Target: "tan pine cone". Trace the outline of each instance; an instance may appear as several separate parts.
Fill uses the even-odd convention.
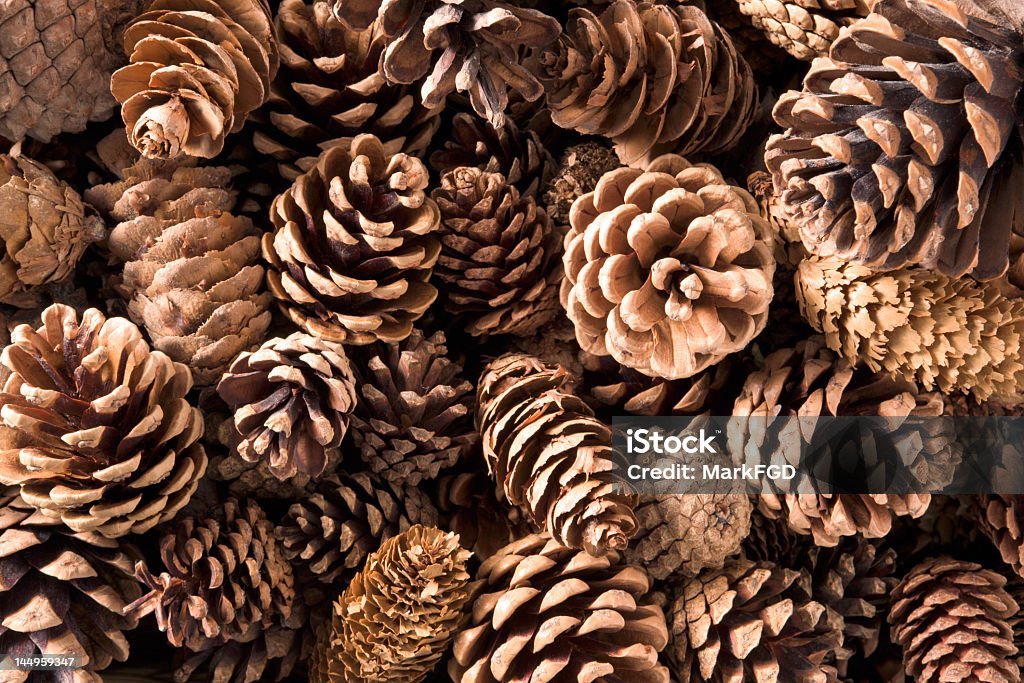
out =
[[[475,471],[444,475],[437,480],[437,501],[443,528],[450,529],[459,535],[461,544],[472,551],[477,558],[485,560],[506,545],[533,532],[534,528],[526,522],[518,509],[510,508],[497,499],[494,483],[486,473]]]
[[[277,337],[267,341],[255,351],[243,353],[236,358],[217,385],[217,393],[234,412],[234,426],[240,438],[236,448],[239,455],[248,462],[266,461],[271,473],[283,481],[299,473],[314,478],[322,475],[331,463],[340,460],[339,447],[348,427],[349,417],[356,403],[355,378],[343,345],[296,332],[286,338]]]
[[[410,334],[413,324],[436,298],[436,289],[428,281],[441,246],[434,234],[441,220],[436,204],[425,194],[429,175],[421,160],[403,153],[390,154],[377,137],[359,134],[349,145],[331,148],[319,157],[317,164],[274,200],[270,213],[275,232],[263,235],[263,255],[269,264],[268,287],[289,319],[312,335],[349,344],[367,344],[375,341],[398,342]]]
[[[671,152],[716,154],[734,146],[753,119],[758,101],[756,84],[748,64],[737,52],[729,36],[698,7],[619,0],[598,13],[582,8],[573,9],[558,45],[541,53],[540,68],[554,124],[582,133],[603,135],[612,139],[623,164],[642,167],[657,155]]]
[[[816,255],[837,257],[883,271],[918,264],[955,278],[968,272],[983,280],[999,276],[1007,269],[1010,234],[1024,219],[1018,187],[1024,175],[1021,159],[1022,139],[1015,103],[1024,81],[1024,70],[1015,55],[1023,34],[1001,21],[992,20],[971,0],[888,0],[848,28],[833,45],[829,56],[813,63],[800,92],[792,91],[780,97],[773,116],[787,131],[770,139],[765,159],[786,214],[797,224],[805,246]]]
[[[977,513],[979,529],[993,542],[1002,558],[1019,576],[1024,577],[1024,495],[991,494],[979,497]]]
[[[868,15],[876,0],[737,0],[740,12],[751,19],[755,27],[759,28],[770,41],[798,59],[809,61],[817,57],[827,57],[829,49],[840,33],[841,29]]]
[[[430,673],[441,659],[459,628],[476,587],[465,567],[472,554],[460,546],[458,535],[417,525],[383,543],[367,560],[365,568],[350,583],[334,606],[331,624],[317,644],[318,653],[310,675],[310,683],[419,683]]]
[[[620,162],[612,149],[596,142],[587,142],[569,147],[560,158],[557,172],[544,189],[543,199],[548,215],[559,225],[568,225],[571,207],[576,199],[594,190],[601,177],[606,173],[614,170],[620,166]]]
[[[885,371],[944,393],[965,392],[982,401],[992,398],[1018,403],[1024,393],[1024,300],[1006,297],[995,283],[980,283],[968,278],[955,279],[923,270],[903,269],[885,273],[873,273],[865,267],[829,257],[804,260],[797,273],[797,295],[805,318],[818,330],[824,333],[828,346],[853,363],[862,363],[871,369]]]
[[[80,317],[68,306],[53,304],[42,313],[42,327],[19,326],[12,335],[12,343],[4,349],[0,361],[11,372],[0,394],[0,416],[7,428],[18,431],[26,441],[24,447],[0,452],[0,482],[20,487],[21,498],[50,518],[60,520],[75,532],[95,532],[107,539],[145,531],[171,518],[188,503],[207,467],[207,457],[198,440],[203,430],[202,416],[184,398],[193,384],[187,367],[150,348],[138,328],[123,318],[106,318],[97,309],[89,309]]]
[[[210,158],[222,151],[225,136],[241,129],[249,113],[261,106],[267,99],[280,60],[267,0],[154,0],[124,31],[124,48],[130,63],[112,74],[110,89],[119,104],[130,143],[146,157],[166,159],[183,155]]]
[[[905,671],[918,683],[937,683],[949,681],[997,681],[1001,683],[1015,683],[1021,681],[1021,673],[1013,659],[1017,653],[1010,621],[1021,609],[1005,589],[1006,578],[975,563],[944,557],[924,561],[913,568],[894,590],[889,618],[893,640],[902,647]]]
[[[478,383],[476,419],[488,468],[508,503],[519,507],[536,526],[547,531],[558,543],[596,553],[624,549],[638,526],[633,512],[634,496],[621,492],[611,473],[615,460],[609,427],[596,418],[588,405],[571,393],[573,378],[565,369],[522,354],[506,354],[487,365]]]
[[[483,585],[471,609],[472,618],[456,638],[448,672],[454,683],[506,683],[529,680],[531,676],[556,683],[628,680],[669,683],[669,670],[658,661],[658,653],[666,647],[668,636],[663,610],[650,597],[651,581],[642,566],[623,563],[616,551],[597,557],[562,546],[545,535],[535,534],[513,542],[482,563],[477,574]]]
[[[114,224],[106,247],[116,263],[123,264],[123,272],[115,288],[127,299],[129,317],[146,330],[156,349],[191,368],[196,385],[214,385],[237,354],[253,349],[265,336],[271,320],[271,296],[264,290],[264,268],[260,263],[260,232],[249,218],[234,215],[236,193],[229,189],[233,171],[224,167],[197,167],[193,161],[157,162],[144,158],[120,172],[121,181],[89,188],[85,199],[105,213]]]
[[[692,165],[680,156],[667,155],[653,161],[646,171],[624,168],[605,174],[593,192],[580,198],[573,205],[563,261],[566,273],[560,300],[576,326],[577,339],[584,351],[601,356],[611,355],[618,362],[653,377],[676,379],[690,377],[746,346],[766,325],[775,268],[770,228],[760,216],[756,201],[743,189],[728,185],[716,168],[706,164]]]
[[[475,167],[460,167],[445,173],[431,196],[441,212],[440,239],[443,246],[433,273],[440,283],[444,283],[445,307],[474,336],[497,334],[530,335],[560,313],[558,287],[563,275],[561,263],[562,236],[532,195],[522,195],[502,174],[485,172]]]

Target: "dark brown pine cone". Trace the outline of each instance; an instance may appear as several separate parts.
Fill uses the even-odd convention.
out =
[[[979,497],[977,515],[980,529],[995,545],[1004,561],[1020,576],[1024,578],[1024,496],[991,494]]]
[[[472,551],[477,558],[484,560],[512,541],[530,534],[535,530],[523,517],[518,509],[512,508],[497,499],[494,483],[486,473],[473,471],[440,476],[437,483],[437,500],[443,527],[450,529],[459,535],[461,544]]]
[[[562,154],[555,175],[544,189],[543,199],[548,215],[559,225],[568,225],[570,208],[577,198],[594,190],[597,183],[604,174],[619,167],[620,163],[613,150],[602,144],[594,142],[587,142],[570,147]]]

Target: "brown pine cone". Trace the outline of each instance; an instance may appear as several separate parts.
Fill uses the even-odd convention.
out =
[[[207,467],[207,457],[198,440],[204,430],[201,414],[184,399],[192,384],[188,368],[151,349],[136,326],[122,318],[106,318],[96,309],[86,310],[79,321],[76,311],[58,303],[44,310],[40,329],[20,325],[12,335],[12,343],[4,349],[0,361],[11,373],[0,393],[2,423],[23,435],[25,446],[0,452],[0,483],[19,486],[22,498],[49,518],[59,520],[76,532],[95,532],[107,539],[144,531],[173,517],[189,501]]]
[[[1007,268],[1010,231],[1022,229],[1024,199],[1015,189],[1024,179],[1021,157],[1024,144],[1015,103],[1024,81],[1024,69],[1016,56],[1023,36],[1000,21],[990,21],[972,0],[889,0],[879,3],[868,17],[853,24],[833,44],[829,57],[813,63],[800,92],[791,91],[778,100],[773,117],[787,132],[770,139],[765,159],[786,213],[798,226],[805,246],[818,256],[833,256],[885,271],[917,263],[955,278],[969,272],[984,280],[1001,275]]]
[[[167,159],[184,155],[209,158],[217,155],[223,148],[225,136],[241,129],[249,113],[266,102],[279,60],[269,6],[265,0],[154,0],[124,31],[124,48],[130,63],[111,75],[110,90],[119,103],[130,143],[146,157]]]
[[[979,497],[977,513],[979,529],[989,538],[999,551],[1002,558],[1019,576],[1024,577],[1024,495],[991,494]]]
[[[530,534],[535,530],[522,517],[518,509],[510,508],[497,499],[494,484],[486,472],[474,472],[444,475],[438,479],[436,496],[443,528],[450,529],[459,535],[461,544],[472,551],[477,558],[484,560],[512,541]]]
[[[775,267],[770,228],[760,216],[757,204],[745,190],[727,184],[717,169],[707,164],[692,165],[681,157],[669,155],[656,159],[646,171],[624,168],[605,174],[593,192],[578,199],[573,205],[563,261],[566,273],[560,300],[576,326],[577,339],[585,352],[610,357],[648,376],[676,379],[689,377],[745,347],[766,325]]]
[[[359,134],[347,146],[333,147],[320,156],[315,166],[272,202],[271,218],[276,231],[263,235],[263,256],[269,262],[268,285],[288,319],[314,336],[350,344],[367,344],[377,340],[396,343],[409,335],[413,324],[436,298],[436,289],[428,281],[441,245],[432,234],[439,226],[440,217],[436,204],[425,194],[429,176],[421,160],[402,153],[390,154],[376,136]]]
[[[417,525],[385,542],[368,559],[364,570],[353,579],[334,607],[331,625],[317,645],[319,652],[310,675],[310,683],[419,683],[430,673],[441,659],[459,628],[476,588],[465,566],[472,554],[460,546],[458,535]]]
[[[330,0],[336,17],[358,30],[368,28],[375,19],[389,42],[380,61],[380,73],[392,84],[413,84],[425,78],[421,92],[426,107],[441,106],[448,95],[456,91],[467,94],[475,112],[497,129],[504,125],[509,90],[513,90],[528,101],[535,101],[543,95],[543,88],[531,71],[522,66],[520,57],[527,49],[543,46],[555,40],[561,31],[559,22],[537,10],[495,0],[401,0],[383,3],[376,0]]]
[[[447,673],[455,683],[508,683],[538,679],[557,683],[634,680],[655,683],[669,683],[669,670],[658,662],[658,653],[666,647],[668,636],[664,613],[648,594],[652,583],[642,566],[624,564],[616,551],[597,557],[562,546],[545,535],[535,534],[510,544],[482,563],[476,575],[482,582],[481,594],[472,606],[470,623],[457,635]]]
[[[1005,589],[1006,578],[977,564],[944,557],[925,561],[912,569],[892,593],[893,604],[888,618],[893,640],[902,647],[905,671],[918,683],[944,683],[948,681],[997,681],[1001,683],[1018,683],[1022,674],[1012,659],[1017,652],[1009,622],[1021,609]]]
[[[612,139],[619,157],[625,165],[642,167],[657,155],[671,152],[716,154],[734,146],[753,119],[758,101],[756,84],[747,62],[737,52],[729,36],[697,7],[667,5],[619,0],[597,14],[586,9],[573,9],[557,47],[544,51],[540,57],[542,77],[554,124],[583,133],[603,135]]]
[[[611,473],[616,456],[612,448],[610,427],[595,418],[589,406],[571,393],[572,376],[560,366],[549,365],[525,354],[508,354],[491,362],[480,377],[477,395],[477,423],[488,468],[508,502],[520,508],[537,527],[546,530],[558,542],[573,548],[584,548],[593,553],[624,549],[638,526],[633,511],[634,496],[621,492]]]
[[[798,59],[810,61],[817,57],[827,57],[832,44],[839,35],[841,29],[868,15],[876,0],[737,0],[740,12],[750,18],[754,25],[761,30],[770,41]]]
[[[259,262],[261,233],[248,218],[233,215],[236,193],[228,188],[233,173],[225,167],[197,167],[192,162],[157,162],[145,158],[121,172],[121,181],[88,189],[85,199],[105,213],[114,224],[106,246],[115,261],[125,265],[116,289],[128,300],[128,314],[136,324],[145,328],[155,348],[191,368],[196,385],[214,385],[238,353],[254,348],[265,336],[271,320],[270,306],[273,298],[264,289],[264,268]]]
[[[330,464],[340,460],[339,447],[348,427],[349,417],[356,403],[355,379],[343,345],[296,332],[286,338],[273,338],[251,353],[247,352],[238,356],[217,384],[217,393],[234,412],[234,425],[240,439],[237,445],[237,453],[248,462],[266,461],[272,474],[284,481],[298,473],[314,478],[323,474]]]
[[[559,225],[568,225],[571,206],[580,197],[594,190],[601,177],[606,173],[618,168],[620,163],[613,150],[601,144],[593,142],[587,142],[568,148],[562,155],[555,175],[544,189],[543,199],[548,215]]]
[[[445,308],[474,336],[497,334],[529,335],[560,313],[558,287],[563,275],[561,263],[562,236],[532,195],[522,195],[502,174],[485,172],[475,167],[460,167],[443,174],[439,187],[430,194],[441,212],[440,239],[443,247],[433,274],[445,285]]]

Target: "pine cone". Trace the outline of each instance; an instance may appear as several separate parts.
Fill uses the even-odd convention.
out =
[[[363,571],[354,578],[334,607],[331,627],[317,645],[324,662],[311,670],[311,683],[417,683],[425,678],[442,658],[463,619],[463,613],[473,596],[474,586],[466,569],[471,553],[461,547],[455,534],[417,525],[387,541],[369,557]]]
[[[769,140],[766,162],[787,215],[797,224],[807,249],[823,257],[833,255],[884,271],[918,263],[955,278],[969,272],[985,280],[1005,272],[1011,231],[1024,220],[1017,188],[1024,180],[1021,158],[1024,149],[1015,102],[1024,80],[1024,71],[1017,56],[1023,35],[968,12],[973,3],[938,0],[886,0],[836,40],[828,58],[815,62],[804,80],[804,91],[784,94],[774,109],[774,119],[788,131]]]
[[[630,166],[643,166],[654,157],[667,152],[716,154],[734,146],[753,119],[758,101],[756,84],[747,62],[736,51],[729,36],[697,7],[663,5],[619,0],[597,14],[585,9],[571,9],[567,26],[556,48],[548,49],[540,55],[542,77],[554,124],[586,134],[600,134],[612,139],[621,162]]]
[[[737,0],[740,12],[750,18],[755,26],[761,30],[773,44],[779,46],[798,59],[809,61],[817,57],[827,57],[832,44],[839,35],[841,29],[868,15],[875,0]]]
[[[75,310],[56,303],[42,312],[43,325],[35,331],[25,324],[16,329],[0,360],[11,373],[0,394],[2,422],[28,440],[24,447],[0,452],[0,483],[19,486],[22,498],[49,518],[60,520],[75,532],[95,532],[107,539],[144,531],[173,517],[188,501],[206,470],[207,458],[198,440],[204,428],[200,413],[184,400],[192,384],[188,368],[149,348],[139,329],[123,318],[106,318],[97,309],[88,309],[79,320]]]
[[[429,498],[416,487],[392,485],[366,472],[343,474],[321,480],[313,494],[305,500],[292,504],[278,532],[285,555],[296,566],[303,566],[322,583],[336,584],[340,578],[349,579],[354,571],[359,570],[370,553],[374,551],[385,541],[417,524],[432,526],[437,524],[438,513]]]
[[[263,255],[270,265],[268,285],[286,315],[298,326],[321,338],[351,344],[367,344],[379,339],[391,343],[409,336],[413,324],[436,298],[436,290],[428,281],[441,245],[431,233],[438,229],[440,217],[436,205],[424,192],[429,180],[423,162],[403,153],[389,154],[382,143],[373,135],[358,135],[348,146],[334,147],[320,156],[316,165],[274,200],[270,214],[276,231],[263,237]]]
[[[437,500],[443,527],[451,530],[459,535],[461,544],[472,551],[479,559],[484,560],[512,541],[530,534],[533,530],[520,515],[518,510],[509,508],[497,499],[494,484],[486,472],[475,471],[441,476],[438,481]]]
[[[287,479],[298,473],[314,478],[323,474],[331,462],[340,460],[339,447],[348,427],[349,416],[356,403],[355,379],[343,345],[296,332],[286,338],[273,338],[251,353],[246,352],[237,357],[217,385],[217,392],[234,412],[234,426],[240,437],[236,452],[245,460],[251,462],[266,461],[271,472],[280,479]]]
[[[574,202],[563,260],[566,273],[561,292],[562,303],[576,326],[578,340],[584,351],[601,356],[611,355],[617,361],[644,374],[669,379],[687,378],[745,347],[764,327],[773,291],[771,282],[775,269],[770,229],[760,216],[756,202],[745,190],[728,185],[714,166],[690,164],[679,156],[669,155],[655,160],[645,172],[626,168],[605,174],[594,191]]]
[[[120,182],[93,187],[85,193],[86,200],[100,209],[115,223],[106,246],[115,260],[125,265],[118,289],[128,301],[128,314],[135,323],[145,328],[156,349],[191,368],[194,381],[201,386],[214,384],[240,352],[252,349],[264,338],[271,321],[271,297],[264,289],[264,268],[259,263],[260,233],[250,219],[234,215],[235,193],[228,189],[233,172],[223,167],[196,167],[193,163],[155,162],[144,158],[122,172]]]
[[[249,113],[266,102],[279,61],[270,10],[265,0],[154,0],[124,31],[124,48],[130,63],[112,74],[110,88],[120,105],[130,143],[146,157],[167,159],[184,155],[210,158],[222,151],[225,136],[241,129]]]
[[[442,219],[440,234],[442,250],[434,271],[436,277],[446,285],[445,309],[462,321],[470,335],[504,334],[530,335],[560,312],[558,289],[563,274],[561,265],[562,237],[545,212],[530,195],[521,195],[501,174],[485,172],[475,167],[461,167],[443,174],[440,186],[430,194],[440,210]]]
[[[331,0],[334,15],[357,30],[368,28],[375,19],[389,42],[380,61],[380,73],[392,84],[412,84],[426,78],[421,90],[425,106],[432,108],[443,104],[447,96],[455,91],[467,93],[474,110],[496,129],[505,125],[505,113],[510,88],[532,103],[543,95],[543,88],[534,75],[520,64],[522,51],[552,43],[561,31],[559,22],[537,10],[494,0],[433,0],[414,2],[407,0],[383,3],[373,0]]]
[[[570,147],[562,154],[556,174],[547,185],[543,197],[548,215],[559,225],[568,225],[571,206],[580,197],[594,190],[599,180],[604,174],[617,169],[620,165],[618,158],[610,148],[594,142],[588,142]]]
[[[1012,658],[1017,652],[1009,620],[1019,612],[1019,606],[1005,590],[1006,578],[975,563],[959,561],[946,557],[927,560],[913,568],[894,590],[889,618],[893,640],[903,648],[905,671],[918,683],[936,683],[950,681],[998,681],[1004,683],[1015,683],[1021,680],[1021,674]]]
[[[1024,577],[1024,496],[1019,495],[991,494],[979,497],[978,516],[978,524],[981,530],[993,543],[999,551],[1002,558],[1019,576]]]
[[[483,583],[482,593],[473,604],[471,621],[455,640],[454,655],[448,666],[449,677],[457,683],[526,681],[532,676],[555,683],[631,680],[668,683],[669,671],[658,662],[658,653],[666,647],[668,636],[664,614],[648,595],[651,581],[642,567],[622,563],[618,552],[597,557],[565,547],[543,535],[535,534],[513,542],[482,563],[477,575]]]
[[[617,456],[612,449],[610,427],[595,418],[589,406],[571,393],[572,376],[560,366],[546,364],[525,354],[508,354],[489,363],[479,381],[477,397],[477,423],[488,468],[509,503],[519,507],[537,527],[546,530],[558,543],[596,553],[623,549],[638,526],[632,509],[634,497],[621,492],[611,473]]]
[[[980,401],[991,398],[1020,402],[1024,385],[1024,301],[1003,296],[997,284],[983,284],[967,278],[953,279],[927,271],[908,269],[876,274],[862,266],[844,263],[834,258],[804,260],[797,273],[797,293],[804,316],[816,329],[824,333],[829,346],[853,363],[864,363],[869,369],[889,372],[929,389],[936,388],[946,393],[969,392]]]
[[[61,181],[46,166],[15,152],[9,155],[0,154],[0,302],[30,308],[38,305],[31,288],[66,279],[70,276],[89,243],[101,240],[107,235],[101,219],[87,214],[80,196],[72,187]],[[22,13],[31,16],[32,11],[27,9]]]

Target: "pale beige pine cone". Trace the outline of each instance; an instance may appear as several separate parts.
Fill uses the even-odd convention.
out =
[[[759,28],[771,43],[785,50],[798,59],[809,61],[817,57],[827,57],[829,49],[844,27],[869,14],[876,0],[729,0],[738,2],[739,11],[750,19],[755,27]]]

